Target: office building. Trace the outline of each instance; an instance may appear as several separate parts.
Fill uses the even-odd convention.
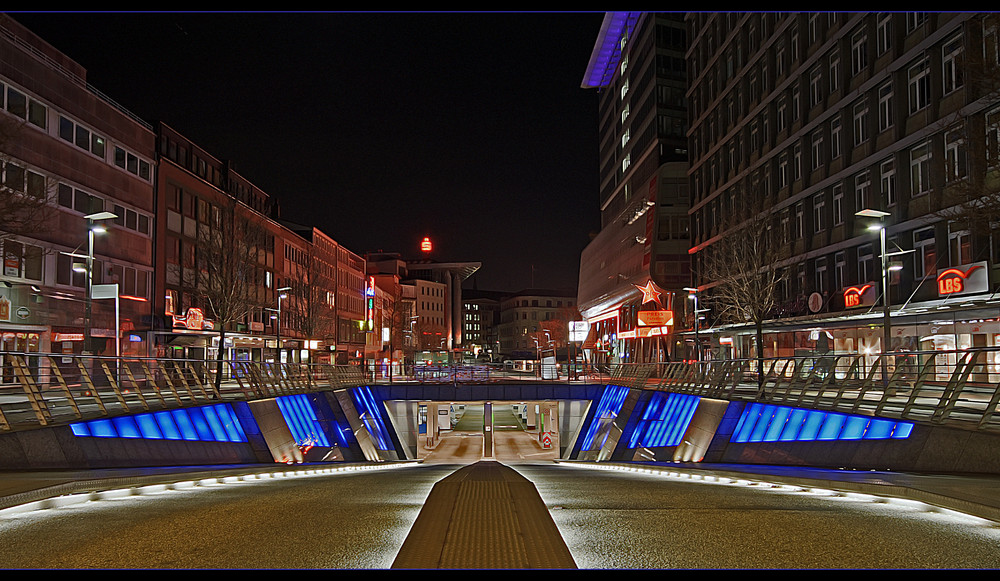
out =
[[[688,54],[692,207],[692,259],[702,300],[710,307],[712,350],[720,356],[755,354],[752,326],[719,315],[727,305],[712,303],[713,289],[727,282],[707,275],[714,251],[741,231],[731,218],[744,206],[766,214],[778,241],[768,265],[782,274],[765,328],[763,352],[766,357],[822,352],[875,354],[882,351],[948,350],[997,345],[1000,332],[993,293],[998,279],[998,241],[990,226],[997,224],[989,202],[995,197],[1000,114],[996,15],[968,13],[829,13],[690,13],[686,18],[691,39]],[[976,213],[959,211],[968,202],[978,204]]]
[[[607,12],[581,86],[600,91],[599,125],[601,230],[581,255],[578,298],[580,313],[590,324],[590,334],[582,346],[588,360],[595,363],[654,361],[686,356],[687,346],[678,343],[673,330],[685,326],[686,301],[671,299],[691,284],[689,263],[686,84],[686,35],[683,15],[630,12]]]

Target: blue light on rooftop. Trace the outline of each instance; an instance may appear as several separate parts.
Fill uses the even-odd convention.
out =
[[[621,55],[621,47],[619,42],[624,31],[630,37],[642,13],[627,11],[625,12],[607,12],[605,17],[582,82],[581,88],[597,88],[609,86],[618,66]]]

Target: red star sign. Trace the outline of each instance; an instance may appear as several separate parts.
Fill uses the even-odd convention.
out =
[[[654,284],[650,279],[644,287],[633,284],[636,288],[643,292],[642,305],[650,301],[654,302],[662,309],[664,308],[661,302],[660,296],[661,292]]]

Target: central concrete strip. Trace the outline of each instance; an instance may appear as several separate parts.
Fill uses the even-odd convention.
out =
[[[534,485],[514,470],[497,462],[482,461],[458,470],[435,484],[394,561],[392,568],[417,569],[549,569],[576,568],[575,562]]]

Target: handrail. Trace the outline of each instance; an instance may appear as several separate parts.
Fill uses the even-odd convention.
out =
[[[841,354],[831,353],[758,359],[753,358],[630,365],[649,369],[650,377],[644,388],[733,401],[757,402],[850,414],[867,415],[914,422],[927,422],[974,430],[1000,431],[1000,348],[977,348],[964,350],[899,352],[868,354]],[[639,369],[615,369],[615,377],[630,378],[639,376]]]
[[[83,356],[79,355],[12,352],[0,352],[0,433],[23,429],[66,424],[86,420],[232,401],[243,401],[330,389],[362,386],[367,383],[359,366],[283,364],[242,361],[223,361],[221,376],[216,361],[161,358]]]
[[[107,417],[231,401],[246,401],[293,394],[380,384],[437,384],[516,383],[613,384],[638,389],[666,391],[732,401],[756,402],[1000,432],[1000,348],[979,348],[967,350],[871,354],[819,354],[800,356],[612,365],[604,368],[576,365],[568,370],[565,365],[522,372],[487,366],[421,366],[408,368],[408,374],[382,377],[371,368],[349,365],[224,361],[220,377],[216,361],[133,357],[122,358],[60,354],[0,352],[0,433]],[[883,358],[887,375],[883,379]]]

